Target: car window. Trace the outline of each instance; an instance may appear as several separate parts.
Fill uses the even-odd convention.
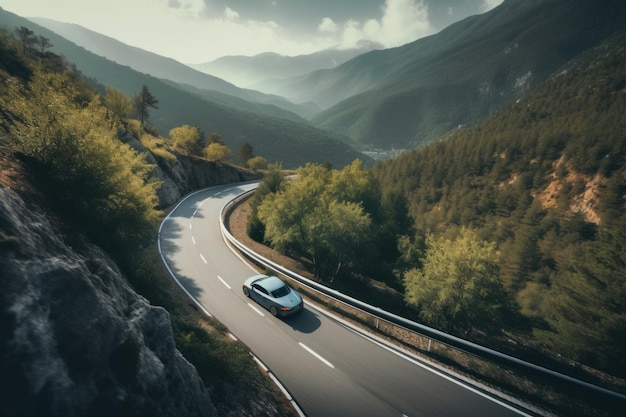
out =
[[[272,296],[275,298],[279,298],[284,296],[290,293],[290,290],[288,286],[287,285],[283,285],[283,286],[273,291],[272,292]]]
[[[253,284],[252,287],[258,291],[264,294],[268,295],[267,291],[264,288],[257,284]]]

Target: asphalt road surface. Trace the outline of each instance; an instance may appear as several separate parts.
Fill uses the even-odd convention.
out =
[[[500,417],[528,415],[469,386],[465,385],[422,364],[415,358],[387,346],[352,329],[345,324],[305,303],[305,311],[287,319],[276,318],[242,293],[243,280],[256,272],[229,248],[220,234],[219,213],[223,206],[234,197],[257,186],[247,183],[214,187],[191,195],[179,204],[163,222],[159,238],[163,259],[172,273],[189,294],[211,314],[219,320],[263,362],[288,390],[304,414],[309,417],[350,416],[400,417],[437,416],[496,416]]]

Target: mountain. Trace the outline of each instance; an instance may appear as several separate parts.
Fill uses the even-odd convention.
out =
[[[446,138],[376,165],[372,171],[383,189],[392,195],[397,192],[406,199],[419,236],[429,233],[451,240],[461,228],[471,228],[485,241],[495,244],[499,252],[498,275],[520,315],[509,323],[505,345],[511,349],[511,340],[535,347],[553,356],[594,368],[622,378],[620,392],[623,392],[626,371],[626,199],[626,34],[621,34],[582,54],[530,94],[496,112],[476,126],[457,130]]]
[[[86,76],[100,84],[101,92],[104,93],[104,86],[110,86],[122,91],[127,95],[135,95],[144,84],[159,101],[159,109],[151,111],[150,123],[165,135],[172,129],[185,124],[197,126],[206,133],[215,132],[221,135],[224,143],[236,152],[240,145],[247,141],[253,146],[255,154],[263,157],[270,162],[282,162],[285,168],[297,167],[310,162],[329,162],[339,168],[359,158],[367,162],[371,160],[345,143],[339,135],[314,128],[307,124],[282,118],[269,116],[214,100],[204,95],[193,93],[170,81],[162,80],[94,54],[68,41],[55,33],[28,20],[2,10],[0,14],[0,25],[11,31],[18,27],[23,26],[50,40],[53,45],[52,51],[64,55]]]
[[[271,93],[278,92],[277,85],[281,85],[281,80],[283,79],[305,75],[316,70],[334,68],[357,56],[375,49],[382,49],[382,45],[368,41],[360,41],[356,47],[343,49],[338,47],[330,48],[310,54],[294,56],[287,56],[269,52],[251,56],[227,56],[219,58],[213,61],[199,64],[190,64],[191,67],[224,79],[239,85]]]
[[[591,2],[584,0],[508,0],[488,13],[467,18],[450,26],[436,34],[397,48],[369,52],[353,59],[336,68],[316,71],[308,75],[285,82],[282,92],[289,100],[297,101],[306,98],[327,109],[312,120],[313,124],[321,128],[333,130],[350,137],[360,146],[393,147],[405,148],[414,147],[432,140],[460,125],[471,125],[481,120],[493,111],[516,100],[543,83],[548,77],[582,52],[598,44],[615,32],[626,27],[626,3],[618,0],[603,0]]]
[[[211,98],[230,104],[242,107],[250,106],[249,109],[270,115],[302,121],[291,112],[299,115],[310,116],[310,110],[306,107],[298,106],[278,96],[260,93],[259,91],[243,89],[221,79],[193,69],[173,59],[164,57],[124,43],[85,28],[79,25],[66,23],[44,18],[28,18],[32,21],[48,29],[95,54],[106,58],[119,64],[128,66],[137,71],[184,85],[188,85],[207,94]],[[251,107],[247,102],[254,104]]]

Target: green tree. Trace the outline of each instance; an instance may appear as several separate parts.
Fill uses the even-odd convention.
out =
[[[232,156],[231,150],[225,145],[220,143],[215,142],[209,144],[204,150],[203,152],[207,159],[211,161],[215,161],[224,162],[230,160]]]
[[[253,201],[253,207],[258,207],[266,195],[270,194],[274,194],[284,189],[285,185],[285,175],[282,169],[282,164],[269,164],[268,170],[265,174],[256,191]]]
[[[252,145],[248,142],[247,141],[242,144],[241,145],[238,151],[237,155],[240,165],[244,166],[248,166],[248,161],[253,158],[255,157],[254,152]]]
[[[253,239],[258,242],[265,242],[265,226],[262,221],[258,218],[258,207],[267,195],[276,193],[284,188],[285,178],[281,164],[270,164],[251,201],[251,212],[247,222],[247,234]]]
[[[261,170],[266,169],[268,168],[268,164],[266,159],[260,156],[255,156],[249,159],[248,159],[246,164],[248,168],[256,170]]]
[[[33,44],[36,48],[38,53],[42,56],[45,54],[46,50],[51,48],[53,45],[49,39],[43,36],[40,35],[35,37]]]
[[[113,114],[115,118],[121,120],[129,118],[132,112],[133,104],[132,99],[127,96],[122,92],[112,87],[107,86],[105,89],[104,103],[107,109]]]
[[[32,49],[36,41],[36,37],[33,31],[23,26],[19,26],[21,27],[15,29],[16,35],[22,46],[22,54],[27,55],[30,49]]]
[[[211,132],[206,137],[206,141],[207,145],[211,144],[216,143],[224,145],[225,144],[220,134],[219,133]]]
[[[547,321],[551,330],[537,330],[536,334],[542,343],[546,344],[567,357],[603,368],[610,368],[616,375],[623,375],[626,371],[626,228],[622,227],[613,229],[603,229],[595,242],[589,241],[570,248],[559,260],[559,271],[546,295],[547,301],[544,308]]]
[[[203,148],[201,139],[202,139],[199,128],[195,126],[184,125],[171,129],[169,132],[170,137],[176,146],[186,150],[188,155],[195,154],[200,154]]]
[[[158,203],[156,191],[159,184],[148,179],[153,167],[147,163],[143,157],[117,139],[116,132],[107,121],[106,111],[96,94],[86,106],[81,103],[85,93],[64,73],[44,73],[37,70],[27,88],[21,88],[14,83],[9,83],[6,93],[9,109],[17,116],[13,131],[15,149],[28,157],[35,172],[48,189],[53,190],[51,197],[61,212],[72,216],[89,236],[107,248],[115,250],[120,244],[141,244],[154,235],[156,225],[161,213],[155,209]]]
[[[497,329],[507,309],[507,297],[498,276],[498,255],[495,244],[479,240],[475,232],[463,227],[458,238],[453,241],[429,234],[426,239],[427,248],[422,269],[412,269],[405,273],[404,280],[406,289],[405,301],[419,308],[420,316],[431,324],[451,330],[463,330],[467,335],[475,327],[486,329]]]
[[[142,125],[148,120],[149,116],[149,108],[158,109],[158,105],[159,103],[155,96],[151,93],[146,85],[143,85],[141,91],[136,95],[135,100],[135,109],[140,119]]]
[[[29,78],[32,73],[32,69],[28,65],[24,56],[20,55],[17,43],[18,43],[13,34],[6,29],[0,28],[0,69],[7,72],[8,74],[26,79]]]
[[[314,265],[314,273],[319,278],[333,280],[344,263],[354,261],[359,248],[371,238],[371,218],[364,210],[361,202],[349,201],[348,197],[354,194],[353,190],[347,189],[345,195],[341,194],[339,184],[347,173],[335,173],[322,165],[308,164],[298,170],[295,178],[287,184],[284,190],[267,196],[258,208],[258,216],[265,226],[265,238],[278,250],[285,253],[296,253],[308,256]],[[348,172],[352,167],[345,167]]]

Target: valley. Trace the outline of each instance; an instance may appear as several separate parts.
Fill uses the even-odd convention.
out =
[[[540,365],[612,392],[618,402],[626,396],[626,259],[626,3],[615,0],[506,0],[487,10],[394,46],[385,43],[383,20],[352,21],[352,30],[381,34],[379,42],[371,39],[294,56],[271,52],[247,56],[233,55],[193,65],[153,53],[78,25],[41,17],[23,17],[0,8],[0,260],[10,274],[3,275],[2,340],[0,350],[14,359],[0,361],[0,371],[16,380],[15,390],[2,393],[0,415],[25,415],[20,411],[97,416],[98,403],[120,415],[293,415],[290,396],[281,394],[252,360],[247,345],[232,338],[226,323],[253,322],[254,347],[275,360],[259,329],[282,342],[289,365],[274,364],[310,410],[330,410],[317,405],[323,386],[299,380],[296,361],[313,370],[320,360],[303,354],[302,343],[334,364],[323,378],[333,378],[333,403],[324,405],[359,415],[363,410],[340,402],[342,390],[358,399],[369,389],[381,392],[373,407],[418,414],[424,410],[411,399],[409,377],[389,394],[354,364],[361,360],[376,369],[390,364],[401,373],[402,361],[359,341],[359,352],[346,356],[349,336],[324,316],[322,328],[299,327],[248,311],[241,293],[226,302],[218,295],[229,286],[238,286],[247,267],[224,254],[212,218],[230,185],[259,180],[259,187],[237,214],[239,238],[301,271],[308,278],[443,333]],[[495,370],[468,361],[460,365],[469,375],[529,405],[533,415],[612,417],[618,408],[557,384],[548,390],[508,385]],[[413,18],[425,17],[427,1],[384,1],[379,10],[389,19],[400,3],[410,5]],[[410,338],[396,341],[428,356],[432,347]],[[435,396],[466,398],[466,393],[442,384]],[[447,405],[430,398],[427,405],[434,415],[446,414]],[[241,15],[226,7],[221,20],[249,22]],[[324,19],[324,37],[346,27]],[[207,271],[218,271],[217,285],[204,283]],[[472,412],[493,408],[472,397]],[[445,353],[435,358],[450,367],[457,359]],[[83,387],[78,402],[70,392],[77,385]],[[167,237],[160,236],[160,222],[168,223]],[[440,384],[419,387],[421,396]],[[178,202],[198,193],[187,207]],[[164,371],[158,382],[145,376]],[[38,385],[33,371],[49,382]],[[192,12],[180,9],[172,21]],[[210,317],[213,308],[228,318]],[[192,24],[208,18],[208,8]],[[33,398],[45,398],[37,410]],[[156,246],[166,246],[161,259]]]

